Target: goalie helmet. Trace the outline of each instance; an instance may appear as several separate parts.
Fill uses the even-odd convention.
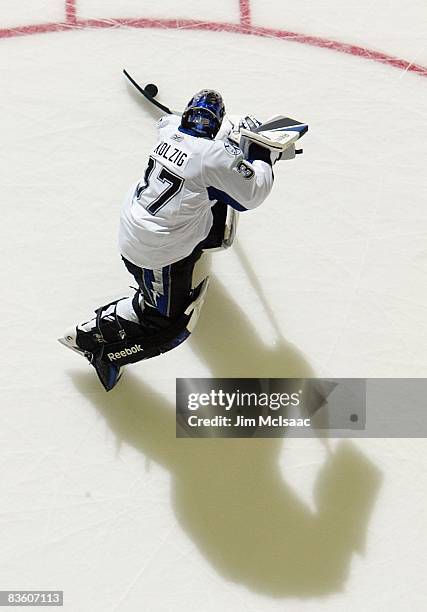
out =
[[[225,106],[221,95],[217,91],[205,89],[195,94],[187,105],[183,113],[181,123],[181,127],[196,136],[213,139],[219,131],[225,112]]]

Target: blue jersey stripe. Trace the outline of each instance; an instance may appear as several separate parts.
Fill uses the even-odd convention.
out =
[[[236,210],[242,212],[249,210],[226,193],[212,186],[207,188],[209,200],[216,200],[221,201],[230,206]]]

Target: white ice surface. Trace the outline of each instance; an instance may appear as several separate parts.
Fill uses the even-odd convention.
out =
[[[19,2],[13,2],[9,0],[1,0],[0,5],[0,28],[17,27],[25,25],[31,25],[44,23],[61,21],[65,19],[65,2],[61,2],[57,0],[19,0]]]
[[[331,443],[329,451],[317,440],[267,441],[176,441],[174,431],[174,383],[177,376],[426,376],[426,221],[426,78],[362,59],[285,41],[210,32],[118,29],[59,33],[0,40],[2,228],[0,281],[2,288],[2,342],[0,451],[2,492],[0,519],[2,537],[0,589],[64,589],[66,611],[232,612],[381,611],[425,610],[426,524],[425,444],[423,440],[363,440]],[[65,327],[88,316],[94,307],[125,293],[132,280],[121,265],[116,246],[118,211],[128,186],[141,172],[153,140],[153,117],[120,76],[124,66],[141,81],[157,81],[164,102],[180,109],[193,91],[206,85],[222,90],[230,112],[246,111],[264,118],[279,111],[310,123],[303,156],[277,166],[274,193],[262,208],[241,217],[236,250],[214,255],[204,266],[213,279],[198,328],[189,343],[162,357],[133,367],[115,391],[106,395],[85,362],[55,342]],[[356,8],[330,1],[326,20],[324,3],[297,11],[295,2],[257,2],[251,11],[259,24],[333,37],[426,63],[419,41],[425,38],[425,7],[412,2],[413,22],[405,22],[407,10],[396,3],[361,3],[366,20],[354,18]],[[212,5],[223,11],[226,3],[199,3],[179,2],[179,15],[211,17]],[[15,3],[2,1],[0,27],[24,23]],[[125,17],[131,2],[105,2],[105,14]],[[64,18],[55,16],[40,18],[27,2],[26,24]],[[381,37],[368,28],[370,16],[381,22]],[[236,21],[236,3],[230,2],[229,21]],[[39,3],[60,14],[60,3]],[[275,324],[263,305],[262,295],[274,314]],[[285,4],[293,21],[287,24]],[[159,9],[159,16],[176,17]]]
[[[118,2],[105,2],[105,0],[79,0],[78,10],[81,17],[93,19],[131,17],[141,16],[145,18],[178,18],[221,21],[226,22],[239,22],[239,3],[232,0],[215,0],[215,2],[208,2],[198,3],[197,13],[194,12],[194,4],[190,2],[177,2],[173,0],[145,0],[142,6],[141,0],[122,0]]]

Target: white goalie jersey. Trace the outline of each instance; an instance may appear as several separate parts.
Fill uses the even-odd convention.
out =
[[[212,225],[211,206],[219,200],[240,211],[252,209],[261,204],[270,192],[273,182],[273,174],[271,166],[263,161],[258,160],[251,163],[244,160],[242,152],[228,137],[232,125],[226,119],[215,140],[195,137],[180,129],[180,116],[168,115],[158,121],[158,141],[151,151],[144,176],[129,192],[122,209],[119,232],[119,247],[122,255],[137,266],[150,269],[156,269],[172,264],[188,256],[207,235]]]

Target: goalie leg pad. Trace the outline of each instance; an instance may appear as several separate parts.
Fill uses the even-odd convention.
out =
[[[193,290],[191,300],[184,313],[167,327],[148,336],[143,326],[137,326],[126,332],[120,321],[121,329],[117,328],[115,338],[107,341],[105,332],[101,333],[103,340],[97,341],[97,346],[90,351],[85,349],[89,360],[94,367],[102,384],[107,391],[111,390],[117,382],[120,369],[125,365],[152,358],[173,349],[181,344],[190,336],[196,324],[206,295],[209,279],[207,278]],[[112,332],[110,328],[109,333],[111,338]]]
[[[207,237],[202,243],[203,250],[216,251],[227,249],[232,245],[235,237],[238,219],[238,215],[237,211],[221,201],[217,201],[212,207],[213,223],[212,227]]]

